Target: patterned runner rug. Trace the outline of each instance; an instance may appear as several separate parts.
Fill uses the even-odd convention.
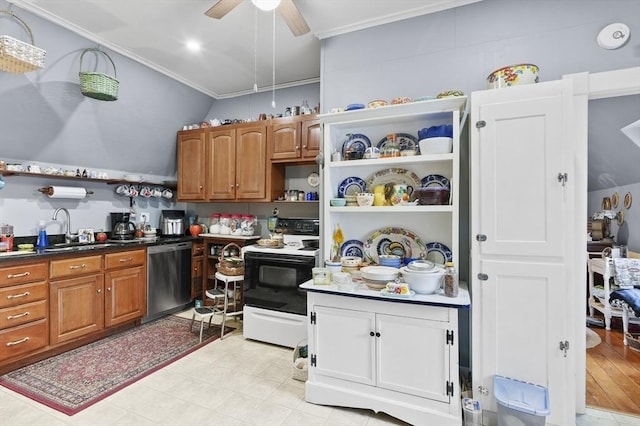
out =
[[[220,326],[213,325],[208,330],[206,324],[203,334],[203,342],[199,344],[199,324],[196,320],[191,333],[189,329],[190,319],[173,316],[167,316],[115,335],[19,369],[6,374],[0,377],[0,385],[13,390],[34,400],[69,415],[73,415],[78,412],[203,346],[216,340],[220,335]]]

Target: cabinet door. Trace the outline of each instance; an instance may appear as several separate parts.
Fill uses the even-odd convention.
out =
[[[319,120],[307,120],[302,122],[302,129],[301,133],[302,139],[302,152],[301,154],[303,158],[315,159],[316,156],[320,153],[321,145],[321,128]]]
[[[108,327],[129,321],[141,318],[146,314],[146,280],[144,271],[144,267],[136,267],[121,270],[109,271],[105,273],[105,326]]]
[[[296,159],[300,157],[301,151],[301,123],[293,117],[286,119],[279,119],[275,122],[271,124],[269,132],[270,136],[271,152],[270,160]]]
[[[254,126],[242,126],[236,130],[236,199],[249,200],[255,200],[266,199],[266,125],[258,125]]]
[[[52,345],[74,339],[90,333],[98,331],[104,328],[104,301],[102,293],[103,285],[103,274],[50,282],[50,341]]]
[[[201,200],[205,200],[205,162],[206,158],[205,141],[205,135],[204,131],[192,132],[178,133],[177,150],[177,169],[178,173],[177,182],[177,199],[180,201]]]
[[[446,392],[447,384],[450,380],[450,351],[451,345],[447,344],[447,329],[448,323],[378,314],[376,317],[377,325],[376,329],[378,333],[376,350],[377,366],[377,386],[401,392],[444,402],[449,402],[450,397]]]
[[[210,200],[231,200],[235,199],[236,193],[236,182],[235,178],[236,170],[236,141],[234,129],[223,129],[223,130],[210,131],[207,143],[207,198]]]
[[[191,289],[191,298],[195,299],[202,296],[203,278],[205,264],[204,261],[204,256],[196,256],[192,258]]]
[[[315,328],[316,370],[318,374],[329,376],[370,385],[375,385],[375,368],[374,364],[375,344],[375,314],[368,312],[334,308],[322,306],[315,306],[316,320]]]
[[[497,374],[549,387],[551,413],[546,422],[558,424],[575,424],[575,357],[573,353],[576,317],[569,305],[577,277],[573,276],[573,254],[568,251],[574,238],[583,238],[573,233],[575,188],[570,151],[572,147],[570,102],[571,82],[564,80],[502,90],[478,92],[472,95],[471,185],[472,285],[473,307],[472,316],[473,389],[486,388],[487,394],[475,393],[484,409],[496,411],[492,377]],[[567,357],[560,343],[569,342],[570,350]],[[477,234],[486,234],[486,241],[478,241]],[[566,171],[569,181],[557,179]]]

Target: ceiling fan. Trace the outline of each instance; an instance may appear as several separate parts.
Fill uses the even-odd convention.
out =
[[[252,3],[257,7],[263,10],[273,10],[275,7],[279,13],[283,18],[295,37],[308,33],[310,30],[305,20],[292,0],[252,0]],[[218,0],[212,7],[205,12],[206,15],[212,18],[220,19],[241,3],[244,0]]]

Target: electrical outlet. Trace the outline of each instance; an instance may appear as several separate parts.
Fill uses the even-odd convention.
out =
[[[138,214],[140,221],[140,222],[147,223],[151,222],[150,221],[150,216],[149,212],[141,212]]]

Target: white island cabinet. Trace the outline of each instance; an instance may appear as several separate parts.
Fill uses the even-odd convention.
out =
[[[468,309],[470,305],[468,292],[463,288],[457,298],[446,298],[441,293],[433,295],[417,295],[410,298],[390,299],[361,285],[354,290],[344,291],[334,286],[316,286],[309,282],[300,286],[308,291],[309,345],[310,368],[306,388],[306,400],[312,403],[372,409],[377,412],[383,412],[413,424],[459,425],[461,421],[460,392],[458,370],[458,309]]]

